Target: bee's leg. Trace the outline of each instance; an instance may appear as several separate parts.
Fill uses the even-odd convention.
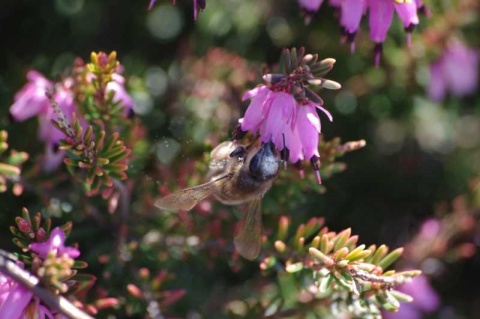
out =
[[[310,160],[311,165],[316,174],[317,180],[319,184],[322,184],[322,182],[319,170],[320,169],[320,165],[319,156],[318,158],[315,154]]]

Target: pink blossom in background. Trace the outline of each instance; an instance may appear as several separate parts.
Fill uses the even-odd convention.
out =
[[[440,306],[440,299],[437,293],[431,286],[426,276],[422,275],[413,279],[412,282],[405,284],[399,287],[398,290],[411,296],[414,300],[410,303],[403,303],[398,312],[394,312],[384,311],[384,319],[419,319],[423,318],[424,313],[429,313],[435,311]]]
[[[58,144],[60,139],[64,137],[62,132],[55,128],[51,122],[55,117],[54,111],[46,94],[47,91],[54,90],[54,99],[69,120],[72,114],[75,110],[75,106],[73,94],[71,87],[73,84],[73,79],[69,78],[56,85],[49,81],[41,74],[35,70],[31,70],[27,74],[28,83],[15,95],[14,102],[10,108],[10,113],[12,118],[17,121],[24,121],[32,117],[37,117],[39,121],[39,126],[38,139],[45,143],[46,151],[42,164],[43,170],[49,172],[54,170],[63,161],[64,152],[58,150]]]
[[[134,102],[132,98],[128,93],[124,86],[125,82],[125,78],[121,75],[115,72],[112,76],[112,81],[107,84],[106,88],[107,92],[114,92],[114,101],[121,104],[124,108],[128,114],[133,112]]]
[[[298,0],[298,1],[300,8],[310,13],[314,13],[318,11],[320,7],[323,2],[323,0]]]
[[[194,10],[193,15],[194,13],[194,20],[197,20],[198,16],[198,12],[206,8],[206,0],[193,0],[193,4]],[[156,0],[150,0],[148,8],[148,10],[151,10],[156,2],[158,1]],[[174,6],[176,3],[176,1],[174,0],[173,1]]]
[[[48,240],[44,242],[40,243],[35,243],[31,244],[30,248],[42,258],[45,259],[50,252],[55,251],[57,257],[65,254],[72,258],[77,258],[80,254],[79,250],[75,248],[65,246],[65,242],[66,236],[64,232],[60,227],[55,227],[52,231]]]
[[[370,38],[375,44],[374,50],[375,58],[375,63],[378,67],[383,47],[383,42],[385,42],[389,28],[395,11],[402,22],[407,33],[407,44],[410,45],[411,41],[411,34],[415,27],[419,22],[418,12],[419,12],[429,17],[429,11],[421,0],[329,0],[328,4],[333,7],[340,10],[340,19],[339,23],[350,44],[352,54],[355,48],[354,41],[360,25],[362,16],[368,14],[370,34]],[[297,0],[302,11],[311,14],[307,16],[306,23],[310,22],[313,13],[316,12],[323,1],[313,0]]]
[[[455,96],[460,97],[468,95],[476,92],[478,85],[478,69],[479,65],[480,51],[475,49],[469,48],[460,42],[456,41],[450,43],[440,57],[430,65],[430,79],[427,91],[430,98],[435,101],[442,101],[448,92]]]
[[[14,102],[10,108],[10,116],[16,121],[24,121],[32,117],[45,113],[50,108],[48,99],[44,93],[48,90],[53,90],[54,84],[48,80],[40,73],[34,70],[32,70],[27,73],[28,82],[15,94]]]

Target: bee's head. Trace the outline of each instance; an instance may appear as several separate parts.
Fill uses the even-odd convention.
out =
[[[261,181],[265,181],[274,178],[278,174],[279,166],[278,154],[276,148],[272,142],[268,142],[266,143],[262,143],[258,151],[254,152],[248,164],[248,168],[251,175],[256,179]]]

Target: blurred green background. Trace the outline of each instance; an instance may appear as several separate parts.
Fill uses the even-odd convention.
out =
[[[322,130],[326,141],[337,136],[344,141],[366,139],[366,148],[346,155],[347,170],[325,181],[326,193],[320,195],[317,188],[292,201],[287,207],[298,213],[291,218],[305,221],[311,216],[325,216],[329,227],[335,230],[351,227],[364,243],[385,243],[396,247],[411,239],[422,221],[434,214],[435,205],[441,201],[448,201],[467,191],[468,183],[480,171],[480,93],[461,98],[449,96],[441,103],[431,102],[426,94],[429,79],[428,64],[443,50],[426,42],[426,31],[459,36],[472,47],[480,48],[480,24],[476,13],[458,14],[458,28],[445,30],[447,16],[457,1],[424,1],[433,10],[430,18],[421,17],[420,24],[413,33],[412,47],[407,49],[404,29],[396,16],[386,41],[380,69],[373,66],[373,44],[369,41],[367,21],[363,21],[356,42],[356,52],[352,55],[347,44],[340,43],[341,34],[334,9],[324,4],[309,26],[305,26],[296,1],[208,0],[206,8],[194,22],[191,1],[178,0],[176,6],[165,0],[159,0],[151,11],[147,11],[148,1],[104,0],[53,0],[49,1],[0,1],[0,127],[10,133],[9,145],[13,148],[34,154],[43,152],[43,146],[35,141],[37,122],[32,119],[25,123],[12,123],[7,115],[15,92],[24,85],[26,72],[33,67],[52,79],[62,77],[78,55],[87,61],[91,51],[117,51],[136,104],[136,113],[145,125],[151,144],[148,149],[152,156],[146,167],[159,161],[168,167],[182,161],[197,158],[210,149],[214,141],[229,138],[238,118],[248,105],[239,100],[244,91],[259,83],[262,63],[275,65],[283,47],[305,46],[307,52],[335,58],[337,62],[328,77],[344,85],[340,91],[324,91],[321,95],[334,118],[333,124],[322,118]],[[477,273],[480,260],[478,255],[453,267],[436,287],[448,303],[461,305],[463,318],[474,318],[479,312],[480,293],[471,278],[480,279]],[[192,71],[195,59],[208,64],[202,58],[216,46],[243,57],[254,71],[255,76],[240,75],[240,85],[230,78],[226,88],[210,86],[205,99],[196,87],[203,80],[208,85],[225,82],[225,74],[205,71]],[[21,199],[2,193],[1,233],[6,235],[8,226],[22,205],[38,211],[43,205],[27,192]],[[275,220],[279,213],[271,210],[268,197],[283,196],[274,188],[266,198],[265,218]],[[74,234],[86,250],[94,244],[81,234]],[[8,236],[1,235],[1,246],[11,247]],[[221,102],[225,118],[212,111]],[[202,288],[214,274],[207,272],[208,276],[197,285]],[[307,169],[307,178],[314,179],[313,174]],[[172,185],[172,180],[156,182]],[[215,137],[211,137],[211,130],[218,130]],[[203,111],[212,116],[202,118]],[[216,99],[215,92],[224,95]],[[167,152],[163,146],[166,142],[169,146]],[[153,178],[145,172],[144,178]]]

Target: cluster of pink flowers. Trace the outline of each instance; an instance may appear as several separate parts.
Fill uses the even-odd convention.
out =
[[[241,130],[248,131],[260,135],[263,142],[272,141],[279,150],[288,149],[288,160],[295,164],[308,158],[312,163],[317,163],[319,156],[318,148],[319,134],[321,131],[321,125],[319,117],[316,110],[317,108],[326,114],[330,121],[332,121],[332,117],[330,113],[320,105],[316,104],[311,101],[307,100],[301,103],[297,102],[293,95],[284,91],[277,91],[265,85],[261,85],[245,93],[242,100],[251,99],[251,102],[241,122]],[[318,179],[320,184],[320,176],[317,168],[316,170]]]
[[[206,0],[193,0],[193,10],[194,20],[197,20],[198,14],[199,11],[203,10],[206,6]],[[150,0],[149,7],[148,5],[148,10],[151,10],[156,2],[158,0]],[[173,0],[173,4],[175,5],[176,4],[176,0]]]
[[[24,121],[32,117],[38,117],[39,121],[39,139],[45,143],[45,157],[43,161],[43,170],[49,172],[54,170],[62,161],[64,157],[64,152],[58,150],[59,139],[64,138],[64,134],[54,127],[50,120],[55,118],[54,111],[46,94],[49,91],[54,91],[53,98],[70,121],[73,113],[76,113],[77,118],[81,117],[75,101],[74,88],[75,84],[74,80],[70,77],[58,83],[54,83],[45,78],[42,74],[34,70],[30,70],[27,74],[28,83],[16,93],[13,103],[10,108],[10,112],[11,118],[15,121]],[[125,89],[124,84],[124,78],[119,74],[113,74],[113,80],[107,86],[107,94],[114,91],[114,101],[118,102],[125,108],[126,112],[131,112],[133,108],[133,101]],[[90,79],[95,75],[91,74]]]
[[[480,56],[480,50],[467,47],[459,41],[452,41],[447,46],[440,57],[430,65],[430,79],[428,89],[428,94],[431,99],[435,101],[440,101],[444,99],[445,95],[449,92],[453,95],[459,97],[465,96],[476,92],[478,84],[478,72]]]
[[[369,12],[369,18],[370,38],[375,44],[375,64],[379,66],[380,57],[383,47],[383,43],[386,39],[393,17],[395,11],[402,22],[407,34],[407,42],[410,46],[410,34],[419,22],[419,20],[417,12],[427,12],[422,0],[329,0],[328,3],[332,6],[339,9],[340,13],[340,24],[343,32],[351,44],[351,50],[354,51],[354,40],[359,28],[362,16]],[[298,0],[299,5],[305,14],[307,23],[311,19],[312,15],[318,11],[324,0]]]
[[[386,311],[384,313],[384,319],[419,319],[423,318],[425,313],[429,313],[435,311],[440,306],[440,299],[437,293],[431,286],[426,276],[422,275],[413,279],[411,283],[400,286],[398,290],[407,294],[414,298],[411,303],[405,303],[400,307],[399,311],[394,313]]]
[[[0,273],[0,318],[18,319],[23,318],[34,318],[43,319],[48,318],[53,319],[54,315],[47,307],[40,303],[40,299],[33,296],[33,293],[9,277]],[[81,253],[75,248],[65,246],[65,234],[60,227],[53,229],[48,240],[44,242],[31,244],[31,250],[39,255],[44,260],[48,254],[52,253],[58,256],[66,255],[71,258],[77,258]],[[19,265],[23,268],[23,264]]]

